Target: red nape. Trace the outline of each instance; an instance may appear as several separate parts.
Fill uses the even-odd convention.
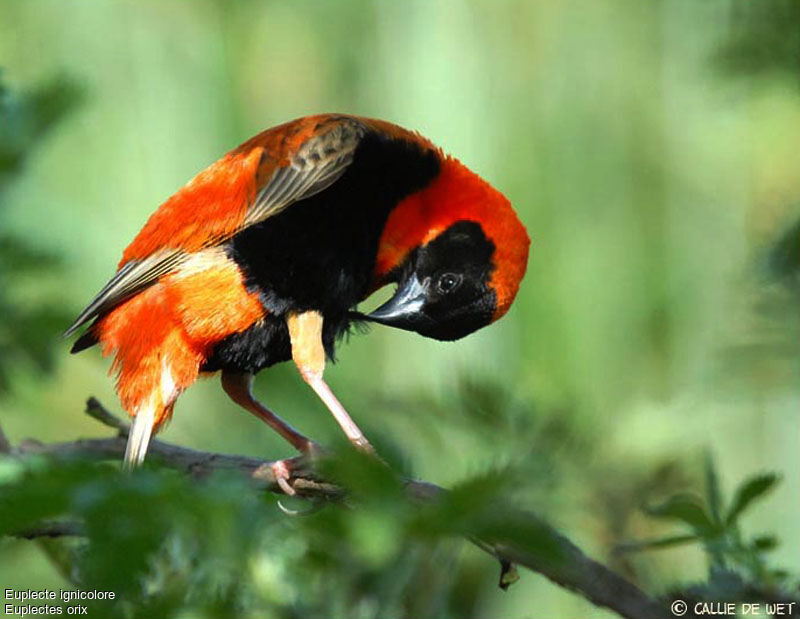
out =
[[[489,283],[496,293],[497,303],[493,321],[504,315],[515,298],[520,282],[526,271],[530,241],[528,234],[505,196],[454,158],[443,157],[440,173],[427,187],[401,201],[390,215],[380,241],[374,277],[375,285],[379,286],[390,272],[401,263],[414,248],[429,242],[456,222],[466,220],[478,223],[489,240],[494,243],[493,270]]]

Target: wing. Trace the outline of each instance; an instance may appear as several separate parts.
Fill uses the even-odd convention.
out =
[[[302,142],[294,155],[288,159],[288,165],[279,166],[274,171],[268,183],[261,189],[252,205],[247,211],[243,228],[258,223],[278,213],[291,204],[314,195],[324,190],[338,180],[352,162],[354,154],[359,143],[366,131],[366,127],[356,119],[347,117],[333,121],[329,127],[323,126],[321,132]]]
[[[326,115],[305,118],[268,130],[245,143],[202,172],[160,207],[126,250],[117,272],[79,315],[63,335],[68,336],[85,324],[158,281],[160,277],[177,269],[191,253],[224,242],[242,230],[277,214],[292,204],[321,192],[337,181],[351,163],[359,143],[368,128],[355,117]]]
[[[95,296],[79,315],[68,329],[64,332],[63,336],[68,337],[84,324],[101,314],[107,311],[153,284],[161,276],[175,269],[183,260],[187,254],[176,251],[171,251],[157,254],[143,260],[132,260],[124,264],[113,277]]]

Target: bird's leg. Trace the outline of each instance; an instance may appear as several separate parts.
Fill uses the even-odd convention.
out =
[[[224,390],[232,400],[246,410],[262,420],[299,451],[307,454],[320,450],[316,443],[302,434],[287,422],[257,400],[252,393],[253,374],[222,371],[221,382]],[[291,476],[291,466],[295,460],[286,459],[274,462],[271,466],[277,482],[281,488],[286,494],[293,495],[296,491],[287,483]]]
[[[252,393],[253,374],[222,371],[221,380],[223,388],[229,397],[243,408],[263,421],[300,452],[307,453],[313,450],[316,446],[312,440],[306,437],[275,413],[258,401]]]
[[[348,438],[358,449],[374,454],[373,448],[323,379],[325,364],[325,354],[322,337],[323,316],[314,310],[302,313],[289,315],[287,322],[291,341],[292,357],[302,376],[328,408]]]

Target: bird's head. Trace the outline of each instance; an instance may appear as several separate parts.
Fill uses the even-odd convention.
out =
[[[527,233],[506,197],[454,159],[442,158],[440,173],[430,185],[402,201],[392,212],[381,239],[377,260],[376,281],[380,283],[397,282],[398,286],[392,298],[365,317],[374,322],[412,331],[437,340],[454,340],[459,339],[495,321],[506,313],[514,299],[526,269],[530,242]]]

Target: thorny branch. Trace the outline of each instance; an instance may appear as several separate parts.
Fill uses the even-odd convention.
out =
[[[539,573],[559,585],[582,595],[596,605],[605,607],[628,619],[665,619],[670,616],[665,607],[645,594],[633,584],[603,565],[586,556],[578,547],[533,513],[519,510],[505,514],[516,522],[524,521],[542,530],[557,546],[559,558],[555,560],[518,547],[502,538],[473,540],[480,548],[497,558],[501,564],[501,586],[510,582],[514,564]],[[147,455],[158,459],[164,466],[184,472],[195,478],[201,478],[217,470],[235,470],[250,478],[258,487],[277,493],[282,493],[268,461],[250,457],[198,451],[153,439]],[[128,425],[106,409],[93,397],[87,401],[86,413],[119,432],[115,438],[81,439],[75,441],[47,444],[28,439],[13,447],[0,427],[0,452],[17,457],[35,453],[59,456],[79,456],[96,460],[118,459],[124,454]],[[292,468],[290,483],[299,496],[311,499],[338,500],[346,494],[343,489],[321,478],[299,457]],[[18,537],[33,538],[83,535],[82,523],[73,521],[43,523],[35,528],[19,532]],[[445,489],[425,481],[407,480],[406,486],[410,499],[420,503],[435,501],[447,493]]]

